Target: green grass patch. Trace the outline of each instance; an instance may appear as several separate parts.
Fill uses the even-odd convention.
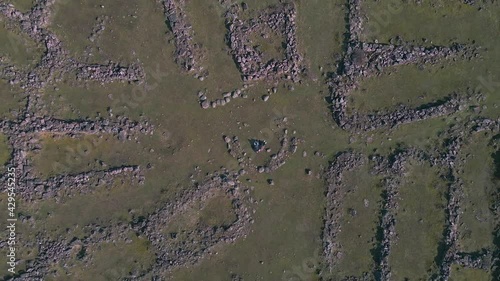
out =
[[[382,42],[387,42],[392,38],[398,35],[406,40],[421,40],[423,37],[429,39],[431,44],[446,44],[453,39],[465,40],[478,38],[478,37],[490,40],[486,34],[479,34],[475,33],[481,26],[487,24],[489,20],[497,20],[499,15],[494,12],[499,8],[498,4],[489,5],[487,10],[479,10],[475,7],[470,6],[458,1],[444,1],[437,3],[426,1],[419,5],[413,1],[408,2],[393,0],[385,0],[383,1],[364,1],[362,4],[362,9],[369,19],[365,23],[364,40],[371,41],[377,39]]]
[[[338,266],[338,279],[348,276],[363,276],[364,273],[371,273],[374,266],[373,256],[371,252],[375,247],[376,241],[375,237],[379,220],[379,215],[381,204],[381,198],[382,188],[379,178],[370,174],[369,167],[365,166],[358,170],[349,172],[345,175],[346,195],[343,205],[343,217],[341,222],[342,230],[338,238],[342,246],[342,250],[344,255]]]
[[[122,153],[128,149],[134,149],[134,145],[130,142],[121,142],[111,136],[82,135],[80,138],[74,138],[58,135],[44,134],[42,140],[42,150],[33,157],[35,167],[41,176],[45,178],[61,174],[72,174],[92,170],[104,170],[116,166],[126,165],[131,162],[131,156]]]
[[[208,202],[207,206],[201,210],[200,218],[200,222],[208,226],[228,226],[236,220],[236,216],[233,211],[232,204],[231,200],[223,195],[219,195]]]
[[[3,167],[7,162],[10,158],[11,152],[11,150],[9,146],[7,141],[7,137],[3,134],[0,134],[0,167]]]
[[[263,62],[267,62],[273,59],[278,61],[284,59],[284,50],[283,45],[285,42],[283,36],[274,32],[267,30],[265,33],[267,37],[262,36],[262,34],[257,34],[255,33],[251,34],[250,39],[254,47],[262,53]]]
[[[34,1],[32,0],[8,0],[5,2],[12,3],[15,7],[15,8],[21,11],[22,12],[26,12],[30,10],[34,5]]]
[[[110,59],[127,64],[140,60],[148,65],[154,66],[160,61],[167,59],[167,54],[162,47],[166,45],[166,38],[164,34],[166,29],[160,4],[155,2],[128,2],[91,0],[82,2],[68,1],[58,3],[54,6],[55,16],[50,28],[58,34],[66,47],[77,57],[83,57],[84,50],[89,47],[91,55],[85,58],[92,62],[102,63]],[[99,16],[107,16],[104,33],[94,42],[88,40]]]
[[[392,249],[389,259],[393,275],[395,280],[404,280],[406,277],[409,280],[427,280],[431,274],[437,270],[434,259],[437,254],[438,245],[441,239],[445,223],[445,216],[444,209],[446,202],[444,196],[446,189],[446,183],[441,181],[436,171],[426,165],[426,166],[411,164],[409,175],[405,178],[400,190],[400,201],[399,208],[396,218],[396,231],[398,238]]]
[[[225,37],[228,32],[225,25],[225,20],[223,17],[224,9],[217,2],[209,2],[201,0],[186,1],[187,20],[193,25],[193,33],[194,42],[200,45],[203,59],[199,62],[204,69],[208,71],[208,77],[201,83],[197,83],[198,89],[208,89],[210,98],[220,98],[223,92],[233,90],[242,86],[241,76],[231,55],[228,47],[225,42]]]
[[[453,281],[467,281],[471,280],[478,281],[488,281],[492,280],[492,279],[489,273],[483,270],[477,269],[466,268],[458,265],[453,265],[451,269],[450,279],[448,280]]]
[[[467,252],[474,252],[492,246],[495,227],[494,222],[494,214],[490,212],[491,200],[491,196],[498,186],[493,180],[494,175],[494,160],[492,156],[493,149],[487,146],[488,139],[480,134],[472,137],[470,144],[462,153],[463,160],[465,161],[464,170],[462,177],[464,184],[464,197],[461,203],[462,212],[461,223],[459,227],[460,237],[459,243],[462,251]]]
[[[316,78],[320,80],[321,71],[319,67],[323,67],[324,71],[336,71],[335,63],[342,51],[342,46],[346,29],[345,24],[345,11],[344,9],[345,1],[339,0],[330,1],[312,0],[298,0],[296,6],[298,11],[297,16],[297,31],[299,43],[299,48],[309,65],[308,69],[312,75],[311,78]]]
[[[0,19],[0,56],[3,56],[7,58],[9,63],[17,66],[15,67],[22,68],[32,64],[39,59],[42,53],[41,48],[34,43],[31,39],[23,34],[20,34],[20,30],[18,28],[9,26],[3,19]]]
[[[255,223],[251,225],[251,232],[247,238],[239,240],[233,245],[217,248],[218,254],[204,260],[197,266],[175,271],[171,277],[175,280],[224,280],[229,278],[232,272],[240,274],[244,279],[281,280],[290,276],[305,276],[306,280],[318,280],[315,271],[319,266],[321,241],[318,239],[320,234],[324,204],[323,191],[324,187],[323,181],[307,175],[303,172],[307,165],[301,156],[297,155],[271,177],[275,180],[275,186],[269,186],[266,181],[269,176],[253,177],[253,181],[249,185],[255,187],[253,194],[257,200],[263,200],[257,205],[250,208],[256,208]],[[311,265],[312,269],[307,266]]]
[[[22,107],[22,103],[23,97],[21,91],[17,87],[9,85],[5,80],[0,80],[0,99],[3,103],[0,103],[0,118],[5,119],[11,119],[15,118],[16,114],[15,113],[20,111]]]
[[[154,262],[154,256],[150,249],[149,241],[139,238],[132,234],[128,242],[106,243],[95,245],[85,248],[78,244],[73,247],[72,256],[70,264],[77,267],[72,267],[64,268],[59,265],[54,265],[55,273],[51,276],[47,276],[47,280],[58,281],[66,280],[70,275],[72,280],[117,280],[146,272]],[[80,260],[85,259],[90,259],[90,267],[82,267],[85,263]]]
[[[455,92],[466,94],[466,88],[476,82],[474,79],[467,79],[466,74],[458,75],[454,70],[464,69],[470,67],[470,62],[460,62],[443,68],[444,65],[430,66],[420,70],[418,66],[412,65],[399,67],[396,72],[378,77],[373,77],[363,80],[359,88],[353,92],[349,98],[350,102],[349,109],[365,113],[370,113],[377,110],[387,110],[393,108],[397,105],[402,104],[415,107],[441,99]]]
[[[464,91],[468,87],[479,90],[486,96],[486,101],[481,104],[481,114],[494,118],[500,104],[500,89],[491,82],[500,80],[500,51],[497,47],[500,43],[500,39],[489,36],[484,30],[500,31],[498,23],[500,19],[500,7],[498,3],[488,4],[488,8],[479,10],[475,8],[457,1],[447,1],[436,3],[428,1],[418,5],[412,2],[408,3],[397,1],[363,1],[363,9],[369,18],[365,24],[364,40],[371,43],[376,39],[380,42],[388,42],[392,38],[399,36],[404,40],[413,41],[418,45],[449,45],[452,41],[468,44],[473,44],[478,48],[480,56],[470,61],[462,61],[441,63],[434,66],[412,66],[400,67],[388,70],[391,74],[369,79],[362,83],[360,89],[354,92],[352,107],[362,111],[387,108],[399,103],[414,105],[430,101],[447,95],[453,91]],[[399,3],[399,8],[389,8],[392,3]],[[428,39],[425,43],[422,38]]]

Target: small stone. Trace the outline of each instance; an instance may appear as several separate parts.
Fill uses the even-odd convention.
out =
[[[267,180],[268,184],[273,186],[274,184],[274,180],[273,179],[269,179]]]
[[[201,103],[201,107],[204,109],[206,109],[210,107],[210,103],[206,100],[205,100]]]
[[[269,97],[269,95],[264,95],[263,94],[262,99],[264,102],[268,101]]]

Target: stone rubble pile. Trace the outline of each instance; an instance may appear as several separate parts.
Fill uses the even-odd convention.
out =
[[[228,43],[231,49],[232,56],[243,76],[243,81],[270,80],[272,81],[284,78],[297,83],[300,79],[302,57],[299,53],[297,47],[296,22],[296,10],[293,4],[289,3],[281,3],[283,4],[271,7],[260,14],[257,18],[245,19],[239,18],[242,11],[241,5],[233,5],[226,14],[226,24],[229,30],[227,37]],[[257,49],[251,39],[252,34],[259,36],[267,34],[274,33],[283,38],[284,44],[284,59],[280,60],[276,58],[269,61],[264,61],[262,52]]]
[[[134,226],[136,230],[146,236],[154,248],[157,254],[157,262],[152,272],[161,276],[161,271],[167,271],[176,267],[194,264],[206,255],[213,254],[213,248],[221,243],[233,243],[238,239],[247,236],[252,221],[250,209],[247,205],[246,188],[241,185],[238,179],[240,175],[236,172],[223,171],[207,176],[206,180],[200,184],[196,184],[194,188],[188,189],[173,202],[168,203],[152,214],[141,223]],[[222,193],[231,201],[233,210],[237,218],[230,225],[216,226],[198,226],[194,229],[182,234],[182,239],[177,237],[178,233],[164,234],[163,230],[174,220],[176,215],[201,202],[201,210],[214,197]]]
[[[123,80],[133,82],[139,82],[144,80],[145,76],[142,68],[135,66],[125,67],[120,65],[116,63],[110,63],[107,65],[87,65],[80,67],[77,74],[77,78],[84,81],[93,80],[98,81],[104,83],[110,83],[114,81],[118,81]]]
[[[91,33],[88,39],[91,42],[95,42],[105,30],[106,29],[106,25],[109,20],[109,17],[107,16],[98,16],[97,18],[97,22],[93,28]]]
[[[460,219],[463,211],[460,203],[464,196],[463,189],[464,183],[460,176],[463,172],[464,164],[458,157],[459,152],[465,145],[470,144],[471,138],[474,134],[489,132],[494,136],[500,134],[500,119],[494,120],[483,118],[479,118],[468,121],[461,125],[455,125],[449,128],[444,139],[447,139],[444,152],[440,155],[439,159],[435,159],[433,162],[438,165],[443,167],[447,167],[448,171],[443,177],[447,178],[450,182],[448,189],[448,201],[446,207],[446,212],[447,224],[445,234],[441,245],[444,253],[442,257],[439,257],[439,272],[433,280],[448,280],[451,272],[451,266],[456,263],[471,268],[483,268],[485,262],[490,259],[491,254],[488,250],[481,253],[465,253],[459,252],[459,247],[458,242],[460,235],[459,231]],[[492,263],[499,263],[498,257]]]
[[[85,80],[94,80],[102,82],[122,81],[135,82],[142,82],[144,77],[142,67],[135,65],[129,67],[119,66],[115,63],[111,62],[106,65],[88,65],[69,56],[68,51],[63,48],[63,44],[54,33],[46,28],[50,23],[52,15],[51,10],[56,0],[36,0],[34,6],[30,11],[23,13],[17,10],[12,4],[4,3],[0,3],[0,16],[7,21],[8,24],[19,27],[21,31],[38,44],[46,49],[40,60],[33,69],[24,70],[12,65],[0,65],[0,78],[9,80],[11,84],[19,84],[21,88],[28,90],[40,89],[56,81],[65,74],[73,73],[80,77],[85,77]]]
[[[335,267],[342,258],[341,245],[337,238],[341,230],[341,218],[343,213],[342,208],[342,203],[344,200],[346,190],[343,181],[343,179],[345,172],[351,171],[365,164],[364,163],[362,156],[351,152],[347,152],[339,154],[330,166],[326,174],[327,194],[326,192],[327,204],[324,219],[323,236],[323,256],[326,267],[329,272]]]
[[[40,110],[33,110],[29,106],[38,107],[28,100],[28,105],[18,120],[4,120],[0,122],[0,132],[6,136],[9,144],[13,151],[9,164],[13,167],[18,167],[18,171],[24,173],[18,176],[25,183],[18,187],[21,197],[28,201],[50,197],[59,198],[61,193],[69,197],[82,193],[88,192],[90,187],[84,185],[94,179],[98,185],[111,182],[112,178],[119,174],[129,174],[142,183],[143,177],[139,172],[139,167],[133,166],[115,167],[102,171],[93,171],[72,175],[63,175],[43,180],[37,178],[36,173],[28,162],[28,153],[41,150],[40,137],[45,134],[63,135],[74,138],[79,136],[91,134],[109,134],[123,140],[130,139],[133,135],[144,134],[151,134],[155,131],[148,122],[136,122],[124,117],[119,117],[115,119],[77,120],[61,120],[46,116],[35,116],[31,114]],[[0,178],[0,183],[7,179]]]
[[[201,59],[201,51],[198,45],[194,43],[192,26],[190,25],[185,12],[185,0],[163,0],[163,5],[165,16],[167,20],[168,26],[174,36],[175,54],[174,52],[175,61],[185,72],[193,72],[201,77],[199,78],[203,80],[202,68],[199,64]]]
[[[57,176],[44,180],[35,179],[28,181],[25,188],[30,192],[23,192],[22,196],[24,200],[29,201],[45,199],[54,199],[57,203],[62,198],[70,198],[76,195],[85,194],[92,192],[97,188],[101,186],[110,187],[118,175],[125,175],[134,179],[140,182],[144,182],[144,177],[141,173],[139,166],[121,166],[119,167],[114,167],[107,170],[92,171],[84,172],[73,175],[63,175]]]
[[[460,219],[461,215],[461,201],[463,197],[463,183],[459,175],[463,172],[463,164],[458,158],[459,151],[466,143],[470,142],[471,136],[480,132],[490,132],[493,138],[500,133],[500,119],[494,120],[483,118],[479,118],[451,126],[443,137],[443,147],[438,147],[429,153],[412,148],[404,148],[398,149],[387,157],[376,155],[370,157],[366,163],[365,157],[357,153],[349,151],[338,154],[328,169],[325,174],[327,189],[327,205],[325,213],[323,233],[323,255],[325,262],[327,274],[332,271],[343,257],[342,246],[337,236],[341,229],[340,221],[344,212],[342,204],[347,189],[343,182],[344,174],[369,163],[372,175],[383,175],[384,193],[379,225],[382,234],[378,239],[374,255],[377,262],[373,269],[372,276],[377,276],[378,280],[390,280],[392,275],[389,260],[392,245],[397,242],[396,226],[397,222],[396,217],[399,207],[399,189],[407,172],[408,160],[419,165],[427,163],[434,167],[440,168],[441,176],[449,181],[445,211],[446,217],[446,230],[441,242],[444,255],[436,257],[439,269],[433,276],[432,280],[449,280],[451,264],[458,264],[469,268],[484,269],[489,269],[492,264],[496,264],[500,262],[498,258],[493,258],[493,252],[498,250],[483,249],[482,251],[471,253],[460,252],[458,244]],[[351,277],[345,280],[363,280],[356,277]]]
[[[465,104],[469,103],[468,96],[453,94],[439,102],[414,108],[406,106],[401,106],[390,112],[385,111],[368,114],[349,114],[347,109],[349,96],[359,85],[362,79],[381,74],[387,68],[401,65],[414,64],[434,64],[443,60],[470,59],[478,56],[477,49],[466,45],[455,43],[448,46],[433,46],[429,47],[415,46],[408,43],[401,45],[362,42],[359,38],[363,30],[363,17],[360,13],[360,6],[361,0],[348,0],[348,32],[346,46],[346,51],[336,71],[329,80],[331,106],[334,119],[341,128],[355,132],[365,132],[380,128],[391,128],[404,124],[451,114],[466,108]]]
[[[270,173],[275,171],[285,164],[288,158],[297,151],[298,144],[302,141],[295,137],[288,138],[288,130],[284,128],[283,134],[280,138],[280,148],[276,154],[272,154],[268,160],[262,165],[253,164],[252,157],[247,155],[247,154],[241,146],[239,138],[235,137],[231,138],[227,138],[227,148],[230,155],[238,161],[239,165],[244,173]]]
[[[216,254],[215,247],[223,243],[233,243],[238,239],[246,237],[250,231],[249,227],[253,222],[251,204],[258,204],[249,195],[249,189],[241,184],[239,178],[243,174],[239,172],[223,169],[216,172],[207,174],[201,183],[196,183],[191,187],[184,190],[171,202],[167,202],[152,213],[145,216],[134,216],[133,222],[126,224],[120,223],[107,226],[101,226],[93,224],[85,226],[92,233],[83,239],[70,239],[59,237],[54,240],[41,235],[35,243],[39,250],[37,257],[29,261],[26,270],[14,280],[35,280],[44,276],[54,263],[68,268],[75,253],[74,248],[83,249],[105,243],[130,242],[129,233],[134,233],[140,238],[145,238],[149,240],[156,255],[156,260],[150,269],[134,273],[136,280],[142,280],[146,274],[152,274],[154,280],[160,280],[165,273],[175,268],[195,264],[206,255]],[[192,229],[184,233],[165,233],[165,229],[180,215],[191,208],[204,208],[212,198],[221,195],[227,197],[230,201],[236,219],[229,224],[218,226],[207,226],[199,223]],[[138,167],[119,167],[108,173],[116,175],[125,172],[138,172]],[[64,177],[57,177],[53,181],[57,183]],[[78,178],[84,178],[86,174],[81,174]],[[1,240],[0,245],[3,246],[6,242]],[[84,255],[81,259],[89,259]]]
[[[129,139],[136,134],[150,134],[154,132],[153,127],[147,122],[139,122],[133,121],[123,116],[107,119],[99,117],[94,120],[62,120],[52,117],[39,115],[44,111],[40,92],[46,86],[56,81],[62,73],[74,72],[82,80],[86,81],[95,80],[103,82],[109,82],[117,80],[132,82],[141,82],[144,78],[142,70],[139,66],[123,67],[111,62],[107,65],[86,65],[70,57],[55,34],[46,28],[50,24],[52,7],[54,0],[38,0],[30,11],[21,14],[12,4],[0,3],[0,16],[11,25],[20,27],[21,31],[46,49],[39,63],[32,68],[18,71],[15,66],[6,66],[0,69],[0,78],[9,79],[12,84],[20,84],[27,98],[26,106],[18,112],[16,119],[0,121],[0,132],[7,136],[8,142],[12,150],[9,166],[16,167],[20,174],[19,180],[25,182],[19,188],[22,198],[29,201],[42,198],[55,197],[58,201],[60,193],[70,197],[80,193],[90,192],[91,188],[84,185],[94,179],[96,184],[110,183],[111,179],[121,174],[128,174],[140,182],[144,180],[137,166],[124,167],[113,167],[108,170],[100,171],[91,171],[73,175],[63,175],[45,180],[39,179],[28,161],[28,153],[41,150],[40,137],[47,134],[68,136],[72,138],[88,134],[110,134],[122,140]]]
[[[209,100],[207,96],[207,92],[205,91],[200,91],[199,90],[198,95],[200,106],[204,109],[213,108],[217,108],[217,107],[226,105],[232,101],[233,100],[239,98],[247,98],[247,93],[246,95],[245,91],[247,87],[244,87],[240,89],[236,89],[230,92],[227,92],[223,93],[221,98],[217,99]]]

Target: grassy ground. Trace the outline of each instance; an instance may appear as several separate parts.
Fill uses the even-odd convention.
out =
[[[457,265],[453,265],[449,281],[466,281],[470,280],[479,281],[488,281],[492,280],[488,273],[484,271],[475,269],[465,268]]]
[[[22,12],[24,12],[29,11],[32,7],[34,3],[34,1],[32,0],[8,0],[7,3],[11,3],[12,4],[18,9]]]
[[[15,111],[19,112],[23,105],[22,101],[21,92],[17,87],[9,85],[8,83],[3,80],[0,80],[0,99],[3,101],[0,105],[0,117],[4,119],[12,119],[16,117]]]
[[[365,273],[370,273],[374,266],[371,250],[375,248],[375,240],[381,204],[381,197],[382,187],[380,184],[380,178],[370,175],[368,167],[363,167],[362,169],[348,173],[346,176],[347,195],[344,201],[343,207],[342,231],[338,236],[344,250],[344,257],[340,262],[338,268],[339,275],[336,277],[340,279],[345,276],[361,276]]]
[[[345,31],[345,13],[343,7],[345,2],[340,0],[330,1],[323,1],[315,0],[307,1],[302,0],[296,1],[298,10],[297,21],[298,35],[302,43],[299,47],[309,65],[308,69],[311,74],[311,78],[321,80],[321,72],[336,71],[335,63],[342,51],[343,35]],[[322,66],[323,71],[319,70]]]
[[[139,147],[132,142],[121,142],[109,136],[102,136],[86,135],[77,139],[68,137],[63,137],[56,135],[44,135],[42,142],[43,149],[40,154],[34,155],[34,164],[41,176],[45,178],[59,174],[71,174],[93,170],[104,170],[110,167],[133,164],[133,155],[123,153],[128,150],[137,150]]]
[[[15,64],[17,67],[21,67],[28,66],[33,64],[35,60],[39,59],[41,55],[41,49],[33,41],[23,34],[20,34],[19,28],[12,26],[8,25],[4,20],[0,20],[0,56],[6,57],[11,64]]]
[[[203,207],[202,202],[197,201],[184,212],[175,216],[167,226],[166,224],[163,233],[166,236],[172,233],[182,234],[185,231],[189,231],[194,229],[198,226],[204,226],[217,227],[230,225],[232,223],[236,220],[236,216],[232,208],[231,201],[221,193],[207,201]]]
[[[482,114],[493,117],[497,116],[498,107],[500,103],[500,88],[491,82],[500,81],[499,70],[500,49],[496,48],[500,42],[497,38],[493,38],[482,30],[498,30],[500,18],[497,13],[500,9],[498,3],[486,5],[487,9],[482,10],[463,4],[459,1],[443,1],[438,4],[426,0],[421,6],[411,2],[390,7],[390,3],[400,3],[400,1],[381,1],[377,2],[369,0],[363,4],[363,8],[369,19],[366,23],[365,40],[369,42],[376,40],[380,42],[387,42],[392,38],[399,36],[404,40],[423,45],[449,45],[452,41],[461,43],[474,44],[480,48],[480,58],[469,61],[463,61],[441,64],[431,67],[425,66],[422,70],[415,66],[402,67],[389,72],[398,72],[388,76],[373,78],[366,82],[354,95],[354,106],[363,110],[392,107],[396,103],[417,104],[442,97],[453,91],[464,91],[467,87],[480,90],[487,98]],[[427,39],[426,44],[422,39]]]
[[[17,261],[16,270],[21,271],[26,269],[26,261],[34,258],[37,254],[37,245],[33,246],[32,242],[35,241],[35,234],[36,234],[30,226],[18,220],[16,224],[16,263]],[[0,233],[0,239],[5,242],[9,233],[6,229],[9,223],[7,222],[8,214],[5,210],[0,215],[0,227],[5,230]],[[0,272],[2,275],[6,274],[9,267],[7,264],[7,248],[2,249],[2,253],[0,256]],[[8,200],[7,193],[3,192],[0,195],[0,205],[6,210]],[[19,210],[20,200],[16,200],[16,208],[18,214],[26,215],[26,213]]]
[[[488,139],[482,136],[474,136],[469,147],[462,152],[463,156],[469,155],[465,162],[463,178],[464,182],[464,199],[462,202],[463,213],[460,228],[461,237],[460,242],[461,250],[467,252],[473,252],[492,246],[494,229],[495,228],[493,215],[490,210],[490,196],[498,186],[492,181],[493,177],[493,159],[491,156],[493,151],[491,147],[487,147]]]
[[[250,175],[253,196],[259,201],[249,236],[230,246],[219,247],[216,255],[202,261],[199,265],[174,271],[170,277],[174,280],[230,280],[230,273],[238,273],[247,280],[315,280],[320,261],[322,219],[324,208],[324,182],[317,177],[336,153],[350,147],[368,154],[375,152],[385,154],[401,143],[426,148],[436,145],[439,131],[457,119],[440,118],[403,126],[390,132],[378,131],[369,134],[352,136],[336,127],[324,98],[329,94],[320,73],[334,69],[335,55],[340,53],[342,36],[345,29],[343,1],[297,1],[299,45],[314,81],[307,79],[290,92],[282,82],[267,103],[260,99],[270,86],[260,82],[248,90],[249,99],[238,99],[217,110],[200,110],[196,91],[207,88],[211,98],[242,85],[241,79],[224,42],[225,29],[221,6],[215,2],[196,0],[187,3],[188,16],[193,26],[195,40],[204,49],[205,59],[200,62],[210,73],[203,82],[180,72],[171,55],[174,50],[160,4],[153,1],[62,1],[55,5],[55,22],[50,26],[74,56],[82,60],[102,63],[110,59],[127,64],[140,61],[146,72],[146,83],[139,85],[116,83],[105,85],[78,82],[69,77],[53,88],[46,88],[43,94],[49,114],[62,118],[81,118],[107,115],[107,110],[136,119],[146,116],[156,128],[154,136],[142,136],[136,141],[119,142],[104,135],[105,142],[85,152],[85,147],[94,137],[52,139],[49,135],[45,136],[42,151],[32,157],[38,172],[43,176],[83,171],[100,167],[99,160],[110,166],[124,163],[145,166],[150,162],[154,168],[145,171],[146,181],[144,186],[118,181],[111,187],[98,187],[94,193],[63,200],[59,205],[51,200],[32,203],[20,202],[22,211],[40,221],[35,230],[25,231],[27,239],[38,231],[46,231],[49,236],[84,237],[83,226],[91,222],[107,225],[131,220],[130,210],[138,215],[150,212],[172,198],[176,192],[191,185],[190,176],[199,165],[203,173],[216,170],[221,166],[234,167],[234,160],[227,155],[221,135],[237,135],[243,140],[256,137],[266,139],[275,153],[278,146],[276,120],[288,117],[289,131],[304,140],[297,152],[279,171],[271,175]],[[426,68],[402,67],[391,75],[365,80],[359,92],[354,93],[352,107],[365,111],[391,107],[400,102],[416,104],[444,96],[450,91],[478,85],[477,75],[498,75],[498,42],[482,30],[495,32],[498,26],[498,9],[479,12],[464,6],[452,9],[439,8],[447,17],[434,13],[434,7],[408,5],[404,13],[396,15],[377,37],[381,42],[395,35],[417,40],[426,37],[437,43],[447,44],[453,38],[462,41],[473,39],[486,49],[480,62],[461,62]],[[434,170],[414,166],[401,193],[402,198],[397,227],[400,238],[390,258],[396,279],[422,277],[431,268],[443,224],[442,182],[435,179]],[[371,268],[369,252],[379,189],[365,172],[351,174],[349,187],[359,186],[347,198],[345,207],[358,210],[357,217],[345,216],[342,241],[347,253],[339,268],[339,274],[358,274]],[[148,244],[133,238],[132,244],[107,244],[88,250],[92,263],[75,262],[76,267],[69,271],[76,280],[87,280],[102,276],[100,280],[114,280],[128,275],[126,268],[145,269],[151,262],[151,253],[147,253]],[[227,214],[226,200],[210,202],[200,219],[209,224],[219,224],[231,218],[218,215]],[[99,15],[110,15],[106,30],[96,42],[87,40]],[[487,99],[483,115],[497,116],[494,105],[499,101],[498,89],[489,90],[483,85]],[[259,10],[279,1],[246,1],[251,10]],[[366,7],[370,14],[383,10],[385,2],[367,2]],[[415,28],[424,20],[439,28]],[[64,269],[54,267],[60,275],[54,280],[64,280]],[[84,153],[73,156],[70,152],[79,146]],[[365,197],[369,199],[369,208],[361,206]],[[87,58],[84,49],[88,46],[93,55]],[[274,187],[265,183],[268,178],[274,178]],[[324,152],[326,157],[313,156],[315,151]],[[305,175],[305,168],[313,170],[313,176]],[[188,214],[179,224],[190,222]],[[195,210],[196,223],[201,215]],[[375,37],[367,32],[369,40]],[[53,166],[56,161],[64,165]]]
[[[249,39],[254,43],[253,46],[257,47],[258,50],[263,53],[262,57],[264,62],[270,61],[271,59],[280,60],[284,59],[283,44],[286,44],[284,37],[277,34],[273,32],[274,33],[268,32],[268,38],[264,38],[259,34],[252,33]]]
[[[322,201],[323,187],[322,181],[306,175],[303,171],[306,167],[300,158],[296,156],[284,167],[271,177],[276,181],[275,186],[269,186],[265,181],[268,177],[258,177],[254,179],[251,185],[255,187],[253,194],[256,200],[263,200],[258,206],[255,215],[255,222],[252,226],[252,231],[247,238],[237,241],[234,246],[222,248],[218,251],[218,255],[202,262],[199,266],[174,272],[173,280],[229,280],[231,272],[238,273],[246,279],[257,280],[283,280],[280,278],[295,274],[297,270],[308,278],[314,278],[314,272],[303,269],[304,260],[311,260],[318,265],[318,251],[321,245],[317,238],[320,233],[323,207]]]
[[[11,151],[8,145],[6,136],[2,134],[0,134],[0,162],[2,167],[8,160],[9,160]]]
[[[82,249],[80,245],[74,247],[70,268],[66,269],[58,265],[54,265],[53,269],[55,272],[50,276],[46,276],[47,280],[56,281],[68,280],[68,276],[72,280],[79,281],[88,280],[88,276],[92,276],[93,280],[114,280],[128,276],[132,277],[132,273],[145,271],[148,267],[154,261],[154,257],[149,249],[149,241],[142,239],[130,234],[129,242],[105,243],[96,247]],[[82,259],[90,260],[83,263]],[[89,264],[87,268],[83,265]]]
[[[232,211],[232,207],[230,199],[222,195],[219,195],[208,202],[207,206],[200,212],[200,222],[205,225],[210,226],[227,226],[236,220],[236,215]]]
[[[51,28],[61,39],[74,56],[94,62],[102,63],[104,61],[111,60],[128,64],[139,60],[147,66],[154,67],[161,61],[170,59],[170,53],[164,51],[166,39],[165,33],[167,28],[164,22],[161,5],[155,1],[131,2],[93,0],[76,2],[70,1],[62,1],[53,6],[56,13]],[[88,40],[97,21],[97,17],[105,15],[109,16],[103,33],[94,43]],[[89,46],[92,56],[83,56],[84,51]],[[162,57],[159,61],[157,57]]]
[[[444,196],[446,189],[446,184],[440,181],[436,171],[427,166],[417,165],[413,164],[408,175],[405,179],[400,191],[401,198],[398,212],[396,216],[396,232],[398,235],[398,239],[394,246],[389,258],[393,274],[395,280],[404,280],[406,277],[409,280],[425,280],[437,269],[433,263],[443,231],[445,223],[445,218],[444,207],[446,203]]]
[[[209,74],[207,79],[200,83],[196,83],[199,90],[208,89],[208,96],[212,98],[220,98],[222,93],[231,91],[242,86],[239,72],[229,52],[229,48],[225,42],[226,29],[225,24],[225,20],[223,17],[224,10],[222,6],[215,1],[193,0],[195,1],[186,1],[186,9],[189,22],[193,25],[194,41],[201,46],[204,57],[200,63]]]

